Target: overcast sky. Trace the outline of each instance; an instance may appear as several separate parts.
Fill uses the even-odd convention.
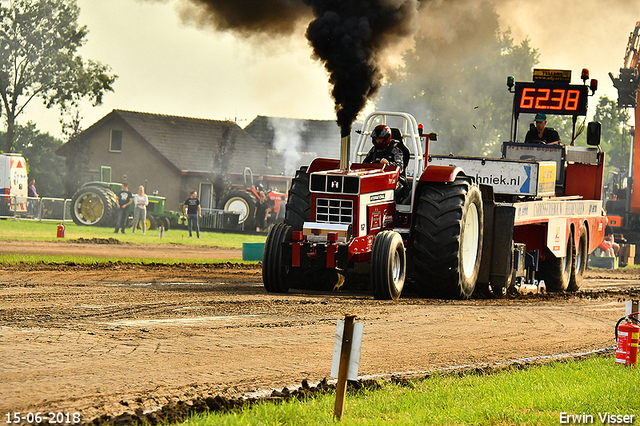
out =
[[[188,0],[143,1],[139,0],[76,0],[81,9],[80,24],[89,26],[88,40],[80,53],[86,59],[93,59],[109,65],[119,77],[114,86],[116,92],[105,95],[103,106],[93,108],[88,104],[82,107],[82,127],[87,128],[112,110],[118,109],[222,120],[236,120],[242,128],[257,115],[318,119],[334,119],[333,101],[330,96],[327,76],[322,65],[310,58],[311,51],[304,37],[304,26],[294,36],[271,43],[252,43],[245,39],[207,29],[200,29],[181,20],[177,7]],[[622,64],[629,34],[640,19],[640,0],[496,0],[502,30],[510,26],[517,42],[529,35],[532,46],[540,49],[540,67],[570,69],[574,72],[573,83],[578,84],[580,70],[586,66],[601,84],[595,98],[605,94],[614,99],[617,95],[606,72],[612,71],[616,76]],[[33,120],[39,129],[60,137],[57,110],[46,111],[36,99],[24,115],[17,118],[20,125]]]

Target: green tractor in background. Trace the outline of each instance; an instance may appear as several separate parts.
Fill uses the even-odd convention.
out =
[[[100,166],[100,181],[87,182],[73,195],[71,203],[71,217],[76,225],[114,227],[117,216],[117,194],[121,189],[121,183],[111,182],[111,168],[107,166]],[[146,217],[146,229],[153,230],[163,226],[166,231],[182,222],[182,213],[174,211],[164,211],[165,197],[147,194],[149,200]],[[134,204],[130,205],[126,226],[130,227],[132,223]],[[106,171],[107,179],[102,179]]]

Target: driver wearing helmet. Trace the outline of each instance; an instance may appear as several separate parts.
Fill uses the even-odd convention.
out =
[[[406,189],[404,164],[403,157],[403,152],[398,145],[398,141],[392,139],[391,134],[391,129],[386,125],[377,125],[371,134],[373,146],[363,161],[363,163],[379,163],[384,165],[389,164],[394,165],[399,167],[400,173],[397,184],[395,193],[395,199],[401,201],[406,197],[407,193]]]
[[[399,143],[391,138],[391,129],[385,125],[378,125],[372,132],[371,134],[373,146],[363,161],[363,163],[371,163],[390,164],[398,166],[400,169],[400,175],[404,177],[404,171],[403,152],[397,145]]]

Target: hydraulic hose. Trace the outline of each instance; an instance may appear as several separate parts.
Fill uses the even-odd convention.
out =
[[[615,329],[615,334],[616,342],[618,339],[618,328],[620,324],[623,320],[632,320],[637,324],[635,325],[640,325],[640,320],[637,318],[640,313],[640,312],[636,312],[628,315],[619,319],[616,324]],[[635,314],[636,318],[632,318]]]

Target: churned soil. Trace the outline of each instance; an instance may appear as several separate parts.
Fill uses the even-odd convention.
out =
[[[172,265],[138,265],[117,263],[106,265],[35,265],[0,266],[0,413],[2,422],[15,413],[75,413],[82,423],[126,423],[143,418],[152,421],[180,418],[181,413],[208,408],[227,408],[257,397],[282,398],[293,393],[327,389],[331,367],[336,321],[351,313],[365,326],[358,374],[367,381],[426,375],[435,370],[453,367],[485,368],[511,362],[533,362],[552,355],[581,354],[614,346],[614,325],[624,314],[624,301],[640,298],[640,269],[589,270],[583,288],[577,294],[533,295],[502,299],[448,301],[416,298],[409,294],[397,302],[375,300],[366,292],[305,292],[293,290],[286,294],[267,294],[262,286],[260,266],[226,263],[208,266]],[[153,258],[242,258],[239,250],[173,245],[162,246],[98,244],[93,241],[42,243],[2,242],[0,253],[59,254]]]

